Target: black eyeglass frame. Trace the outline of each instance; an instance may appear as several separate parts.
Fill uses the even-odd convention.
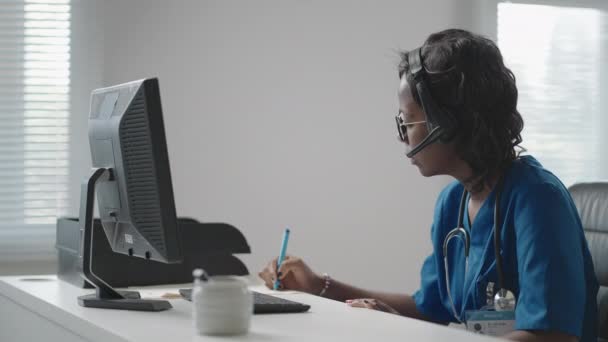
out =
[[[401,113],[398,113],[395,117],[396,122],[400,140],[403,142],[407,142],[407,127],[412,125],[419,124],[427,123],[426,119],[422,121],[409,122],[405,122],[405,120],[401,118]]]

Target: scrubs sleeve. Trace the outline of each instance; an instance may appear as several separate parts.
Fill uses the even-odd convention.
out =
[[[433,241],[434,251],[424,262],[420,272],[420,277],[421,281],[419,290],[413,296],[418,312],[419,312],[433,321],[446,323],[451,322],[455,322],[455,319],[442,301],[440,284],[444,277],[443,272],[443,261],[437,253],[440,228],[444,220],[443,213],[446,206],[453,192],[454,184],[441,191],[436,203],[434,213],[433,224],[431,228],[431,240]]]
[[[553,184],[544,183],[529,187],[517,200],[514,224],[520,289],[515,312],[516,320],[515,328],[519,330],[536,330],[560,332],[580,337],[582,332],[586,293],[582,244],[576,242],[581,240],[580,222],[567,193]]]
[[[441,298],[439,288],[439,283],[435,254],[431,254],[425,261],[422,267],[420,275],[421,279],[421,284],[419,289],[413,296],[418,312],[434,321],[446,323],[455,321],[455,320],[443,304]]]

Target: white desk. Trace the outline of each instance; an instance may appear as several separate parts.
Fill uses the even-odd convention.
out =
[[[135,341],[156,342],[203,341],[404,341],[492,341],[496,339],[472,334],[465,331],[371,310],[352,308],[342,303],[306,294],[294,292],[277,294],[282,297],[311,305],[309,313],[290,314],[254,315],[249,334],[235,337],[203,337],[195,335],[191,318],[191,303],[181,299],[170,299],[173,309],[162,312],[141,312],[86,308],[79,306],[76,297],[93,291],[79,288],[59,280],[54,276],[21,276],[17,277],[0,277],[0,341],[35,341],[39,342],[56,341]],[[178,286],[139,288],[143,297],[158,297],[164,293],[175,292]],[[253,290],[267,293],[271,291],[255,285]]]

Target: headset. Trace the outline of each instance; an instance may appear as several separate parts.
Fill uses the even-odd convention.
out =
[[[439,140],[443,142],[447,142],[453,138],[457,127],[457,121],[455,116],[450,112],[446,110],[433,99],[430,89],[427,84],[428,80],[428,75],[433,73],[426,70],[423,64],[422,55],[422,47],[407,53],[409,68],[406,72],[406,79],[412,90],[417,92],[423,109],[426,115],[426,123],[429,134],[419,144],[415,146],[406,155],[410,158],[429,145]]]

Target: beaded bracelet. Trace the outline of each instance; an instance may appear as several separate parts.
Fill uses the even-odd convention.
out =
[[[323,274],[324,282],[324,286],[320,293],[318,295],[322,297],[325,294],[329,287],[331,283],[331,279],[329,275],[326,273]]]

